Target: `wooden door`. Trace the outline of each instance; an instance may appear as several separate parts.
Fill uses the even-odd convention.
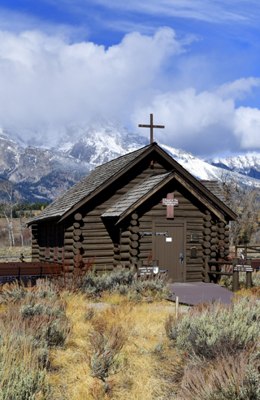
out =
[[[153,253],[156,260],[158,260],[158,264],[160,268],[167,269],[170,280],[177,282],[181,282],[185,281],[186,277],[186,272],[185,241],[185,228],[184,223],[174,223],[170,225],[156,223],[154,227],[154,240],[153,245],[154,249]]]

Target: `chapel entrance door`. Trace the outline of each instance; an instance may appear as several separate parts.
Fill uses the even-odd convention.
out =
[[[168,275],[171,281],[178,282],[184,282],[186,278],[186,268],[185,245],[185,227],[184,223],[177,223],[176,222],[169,224],[165,224],[155,223],[154,230],[153,252],[155,260],[158,260],[158,264],[160,268],[168,270]]]

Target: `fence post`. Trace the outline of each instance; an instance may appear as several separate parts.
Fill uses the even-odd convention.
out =
[[[233,275],[232,290],[234,292],[239,290],[239,273],[236,269],[234,272],[233,270]]]
[[[246,288],[251,288],[252,286],[252,273],[251,271],[247,271],[246,274]]]

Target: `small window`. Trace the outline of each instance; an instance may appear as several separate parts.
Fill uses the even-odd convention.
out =
[[[191,247],[191,258],[197,258],[197,248],[195,247]]]

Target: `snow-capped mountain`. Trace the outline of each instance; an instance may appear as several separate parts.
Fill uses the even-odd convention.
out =
[[[193,175],[197,178],[203,180],[216,180],[221,181],[230,179],[234,180],[243,185],[260,188],[260,169],[259,165],[255,162],[257,158],[257,153],[254,153],[256,158],[251,159],[252,163],[250,167],[248,162],[246,162],[246,156],[244,155],[239,156],[241,161],[240,168],[237,167],[232,169],[221,163],[220,162],[218,167],[214,162],[211,163],[196,157],[190,153],[180,150],[175,149],[169,146],[161,145],[164,150],[168,152],[171,156]],[[253,169],[257,170],[258,167],[259,178],[249,175],[250,168]],[[260,155],[258,155],[258,160],[260,160]],[[242,163],[244,163],[244,168],[242,168]]]
[[[52,200],[98,165],[121,155],[139,148],[147,144],[147,139],[138,135],[131,134],[124,128],[110,124],[99,124],[98,126],[82,127],[68,127],[59,141],[59,146],[47,148],[34,146],[26,144],[12,134],[0,131],[0,181],[7,180],[13,182],[14,187],[22,200],[29,201],[48,201]],[[231,167],[232,163],[226,165],[223,160],[219,163],[222,168],[215,166],[184,151],[175,149],[166,145],[159,144],[193,175],[200,179],[207,180],[222,180],[231,177],[241,184],[260,187],[260,179],[255,179],[246,175],[250,169],[259,169],[259,154],[248,157],[247,162],[238,164]],[[217,164],[216,160],[212,160],[212,164]]]
[[[213,165],[230,171],[234,171],[251,177],[256,179],[260,179],[260,154],[256,152],[250,152],[243,155],[239,155],[230,157],[222,158],[215,158],[209,161]]]

